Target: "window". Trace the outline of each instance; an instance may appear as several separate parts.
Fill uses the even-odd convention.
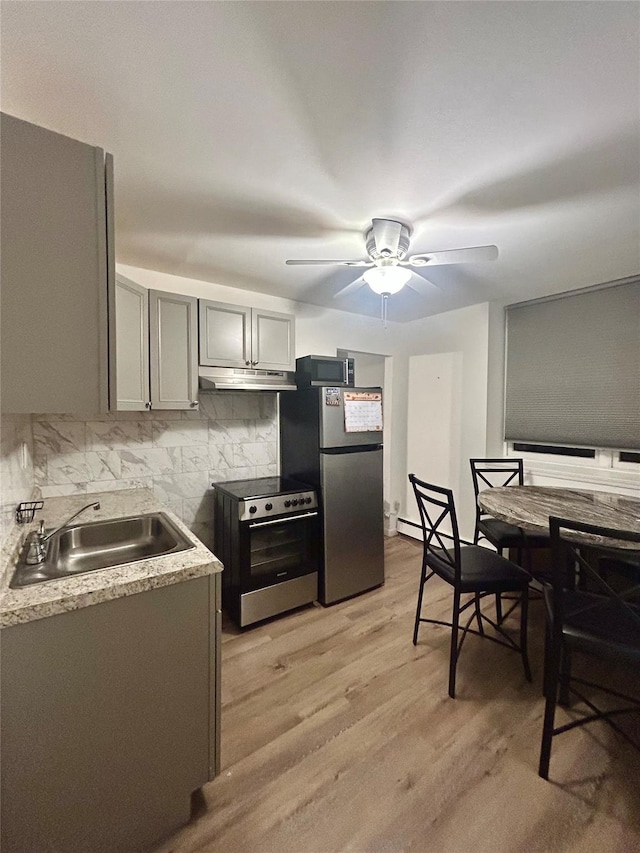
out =
[[[505,440],[519,443],[598,449],[611,448],[610,465],[619,451],[640,450],[640,276],[572,294],[510,306],[507,310],[506,383],[505,394]]]

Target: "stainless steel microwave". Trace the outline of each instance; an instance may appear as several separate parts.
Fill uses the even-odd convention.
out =
[[[328,356],[310,355],[296,359],[296,383],[298,387],[321,386],[344,386],[349,387],[354,386],[354,359]]]

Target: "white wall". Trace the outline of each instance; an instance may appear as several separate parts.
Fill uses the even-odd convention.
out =
[[[404,387],[408,422],[409,446],[405,448],[404,459],[415,463],[413,473],[422,479],[429,480],[429,472],[448,479],[447,485],[454,493],[461,537],[472,539],[475,520],[475,504],[469,466],[470,457],[485,455],[487,442],[487,398],[489,307],[486,303],[407,323],[403,343],[403,359],[396,357],[398,371],[394,377],[396,388]],[[415,500],[406,480],[408,472],[405,467],[400,516],[418,523],[418,515]],[[432,435],[425,433],[419,457],[412,455],[420,443],[420,432],[425,430],[425,418],[433,418]],[[411,527],[399,525],[401,532],[412,533]],[[405,374],[401,379],[401,364]],[[393,483],[400,488],[397,478]]]
[[[460,445],[461,411],[462,354],[458,351],[434,354],[411,356],[409,360],[407,452],[407,470],[420,478],[443,487],[451,488],[459,485],[460,467],[456,452]],[[412,490],[407,482],[407,501],[412,501]]]

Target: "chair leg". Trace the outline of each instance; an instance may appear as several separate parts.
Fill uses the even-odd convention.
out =
[[[521,596],[521,616],[520,639],[520,645],[525,675],[528,681],[531,682],[532,678],[528,655],[528,587],[525,587]]]
[[[559,675],[558,677],[559,687],[557,701],[561,706],[565,707],[569,706],[570,702],[569,688],[571,668],[571,656],[570,651],[564,644],[561,651]]]
[[[502,602],[501,597],[501,593],[497,592],[495,596],[496,614],[496,621],[498,625],[501,625],[503,621]],[[501,557],[503,554],[503,549],[499,548],[498,547],[497,552]]]
[[[548,780],[549,767],[553,735],[554,722],[556,702],[555,701],[554,691],[552,690],[546,700],[543,727],[538,773],[541,778]]]
[[[418,634],[423,597],[425,583],[426,581],[427,565],[423,564],[421,574],[418,598],[415,620],[414,624],[413,641],[414,646],[417,645]]]
[[[543,695],[545,699],[549,698],[554,690],[557,690],[557,686],[552,681],[551,676],[552,672],[551,655],[551,640],[550,629],[548,621],[545,626],[543,677]]]
[[[553,641],[549,627],[547,626],[545,637],[545,664],[544,681],[546,698],[538,773],[541,778],[548,780],[548,776],[553,735],[556,704],[560,674],[557,651],[553,648]]]
[[[475,616],[478,627],[478,631],[481,636],[484,636],[484,628],[482,622],[481,610],[480,601],[480,594],[476,592],[475,597]]]
[[[455,697],[456,671],[458,652],[458,641],[460,600],[461,596],[458,590],[454,594],[451,641],[449,677],[449,695],[453,700]]]

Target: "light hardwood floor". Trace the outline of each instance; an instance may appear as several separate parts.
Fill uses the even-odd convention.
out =
[[[310,607],[241,633],[228,623],[223,630],[222,774],[204,788],[200,815],[159,849],[163,853],[398,853],[404,851],[443,853],[502,853],[508,851],[557,851],[615,853],[640,850],[640,756],[600,723],[554,738],[550,783],[537,777],[542,710],[542,612],[540,602],[532,602],[530,640],[534,684],[525,682],[519,655],[470,635],[466,640],[458,670],[458,699],[447,698],[448,629],[423,624],[417,648],[411,641],[422,545],[401,536],[386,541],[386,584],[381,588],[330,608]],[[450,611],[450,588],[436,579],[427,584],[427,599],[442,616]]]

